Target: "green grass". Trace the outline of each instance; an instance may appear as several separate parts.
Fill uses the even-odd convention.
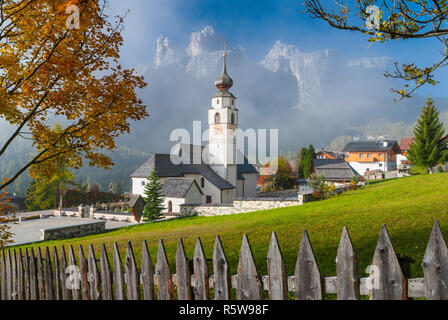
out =
[[[368,276],[363,272],[372,260],[380,229],[383,223],[387,225],[395,251],[414,258],[417,262],[412,265],[412,276],[422,276],[421,263],[434,220],[438,219],[443,231],[448,235],[448,174],[443,174],[413,176],[369,185],[362,189],[348,192],[327,200],[309,203],[302,206],[236,215],[216,217],[194,217],[159,223],[153,223],[129,227],[99,235],[67,240],[38,243],[22,247],[66,246],[73,245],[78,253],[77,245],[84,245],[84,253],[88,253],[87,245],[92,243],[98,256],[101,244],[105,242],[111,259],[113,242],[117,241],[123,259],[127,242],[132,241],[137,261],[139,264],[142,241],[147,240],[153,262],[155,263],[158,239],[163,238],[172,269],[174,272],[177,239],[182,236],[188,257],[193,256],[195,242],[197,235],[201,237],[206,256],[211,259],[216,235],[220,234],[231,268],[231,273],[235,275],[243,233],[247,233],[252,247],[254,256],[260,273],[266,274],[266,258],[272,231],[276,231],[283,254],[288,274],[293,274],[303,228],[307,230],[322,274],[326,276],[336,275],[335,258],[340,236],[344,226],[348,227],[358,258],[361,276]]]

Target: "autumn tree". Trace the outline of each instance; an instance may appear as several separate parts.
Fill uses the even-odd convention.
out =
[[[116,149],[115,138],[130,130],[130,121],[140,120],[147,116],[146,108],[136,95],[136,91],[146,85],[143,79],[132,70],[122,68],[119,62],[119,50],[123,42],[121,34],[124,22],[121,16],[111,19],[107,12],[108,0],[2,0],[0,4],[0,116],[11,125],[11,134],[0,146],[0,157],[19,139],[29,139],[38,152],[17,171],[0,183],[0,190],[4,189],[28,169],[32,177],[36,178],[43,175],[49,178],[57,171],[57,162],[63,158],[71,168],[79,169],[85,160],[92,166],[109,168],[114,164],[104,152]],[[55,120],[62,124],[61,130],[55,130],[53,126]]]
[[[305,0],[304,4],[306,11],[313,17],[324,21],[332,27],[343,30],[363,33],[371,37],[367,40],[372,43],[384,43],[393,40],[419,39],[432,38],[439,40],[441,57],[436,62],[423,66],[418,66],[413,63],[400,65],[395,61],[395,70],[385,73],[386,77],[404,80],[405,84],[403,89],[391,89],[400,95],[401,99],[410,97],[420,87],[427,84],[436,86],[437,82],[434,78],[434,72],[438,69],[446,66],[448,61],[448,43],[447,39],[448,31],[447,23],[448,11],[448,2],[444,0],[435,0],[431,1],[423,0],[355,0],[351,1],[345,0],[324,1],[320,0]]]
[[[433,174],[433,167],[447,160],[448,156],[447,143],[444,130],[443,125],[439,118],[439,111],[434,107],[432,98],[427,98],[425,105],[414,129],[414,140],[411,144],[408,153],[408,158],[414,166],[429,168],[430,173]]]

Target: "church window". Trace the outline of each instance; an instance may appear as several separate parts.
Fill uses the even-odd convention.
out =
[[[220,101],[218,98],[216,101],[216,102],[219,106]]]
[[[234,100],[233,99],[231,103],[232,103],[233,106],[234,104]]]
[[[204,188],[205,184],[205,182],[204,178],[201,178],[201,188]]]
[[[220,115],[221,114],[217,113],[215,115],[215,123],[218,124],[220,123]]]
[[[207,195],[206,198],[206,204],[211,204],[212,202],[212,196]]]
[[[231,119],[231,124],[235,124],[235,116],[232,112]]]
[[[142,181],[141,184],[143,186],[145,186],[146,182],[145,184],[145,181]]]
[[[173,211],[172,201],[169,201],[168,204],[168,213],[172,213]]]

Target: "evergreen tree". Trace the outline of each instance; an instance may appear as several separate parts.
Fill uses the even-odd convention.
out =
[[[300,157],[298,167],[298,175],[300,179],[301,179],[305,178],[304,171],[304,165],[306,157],[307,150],[306,148],[302,148],[300,152]]]
[[[420,167],[429,167],[430,173],[432,174],[432,168],[437,165],[446,160],[448,156],[447,145],[446,141],[444,141],[444,133],[443,124],[439,118],[439,111],[434,107],[432,98],[428,97],[426,101],[426,106],[422,107],[422,112],[414,129],[414,140],[410,147],[408,154],[408,158],[413,165]]]
[[[304,157],[303,172],[305,178],[309,178],[311,176],[313,163],[313,158],[314,160],[316,156],[314,147],[312,146],[314,145],[310,145],[308,149],[304,149],[306,150]]]
[[[146,204],[143,213],[143,218],[145,221],[150,220],[156,220],[162,217],[162,212],[165,208],[163,207],[164,199],[161,193],[162,189],[162,184],[160,183],[156,173],[154,169],[153,169],[147,183],[144,188],[144,199]]]

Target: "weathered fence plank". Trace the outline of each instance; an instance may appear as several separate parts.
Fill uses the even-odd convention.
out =
[[[173,300],[174,294],[172,277],[165,249],[164,244],[162,239],[160,239],[158,249],[156,266],[155,271],[158,296],[158,300]]]
[[[46,247],[45,262],[44,272],[45,294],[45,299],[48,300],[54,300],[53,279],[53,271],[51,261],[50,251],[48,247]]]
[[[113,276],[115,289],[115,300],[124,300],[125,298],[125,290],[123,270],[122,262],[119,251],[118,246],[116,242],[114,242],[113,262],[114,266]]]
[[[89,286],[90,296],[91,300],[100,300],[100,280],[98,268],[96,261],[96,259],[94,249],[92,244],[91,243],[89,247],[88,266],[88,272]]]
[[[381,230],[370,271],[371,289],[371,293],[370,298],[373,300],[400,300],[407,299],[407,286],[406,279],[402,271],[393,247],[386,227],[384,224],[381,229]]]
[[[59,258],[57,249],[54,245],[53,250],[53,269],[54,289],[54,299],[57,300],[61,300],[61,286],[60,271]]]
[[[39,299],[37,279],[37,271],[36,260],[33,247],[30,251],[29,262],[29,280],[30,286],[29,284],[30,292],[30,300],[37,300]]]
[[[448,300],[448,251],[446,243],[438,222],[439,221],[435,221],[432,230],[426,250],[423,260],[422,265],[424,273],[425,285],[425,295],[428,300]]]
[[[154,300],[154,271],[152,262],[150,256],[146,240],[143,243],[142,249],[141,270],[141,277],[143,289],[144,300]]]
[[[243,238],[238,267],[238,275],[237,296],[237,300],[261,300],[263,296],[263,289],[261,281],[255,263],[249,241],[246,233]]]
[[[74,252],[73,246],[70,246],[69,251],[69,255],[70,275],[69,275],[71,280],[72,294],[73,300],[79,300],[80,298],[80,286],[81,278],[78,266],[77,265],[75,257]]]
[[[358,268],[357,257],[354,250],[348,230],[344,227],[338,248],[336,260],[337,278],[337,292],[338,300],[360,300],[360,281],[358,273]]]
[[[12,250],[12,261],[11,265],[12,277],[12,286],[11,299],[13,300],[17,300],[18,293],[17,291],[18,287],[17,274],[17,262],[16,249]]]
[[[272,233],[271,241],[268,252],[267,260],[269,279],[269,295],[271,300],[288,300],[288,291],[287,276],[284,261],[281,252],[277,237],[275,232]]]
[[[302,236],[300,247],[295,270],[295,298],[298,300],[323,300],[323,289],[322,279],[306,229],[304,230]]]
[[[17,299],[20,300],[25,300],[25,282],[24,267],[23,262],[22,249],[20,248],[18,252],[17,265]]]
[[[88,266],[87,261],[85,257],[84,252],[82,245],[80,245],[79,248],[79,253],[78,257],[80,266],[80,271],[81,289],[82,299],[85,300],[89,300],[91,299],[89,290],[88,271]]]
[[[63,245],[61,248],[60,269],[60,276],[62,296],[62,300],[66,301],[71,299],[71,294],[69,286],[69,281],[66,280],[68,280],[67,273],[67,262],[65,248]]]
[[[36,262],[37,268],[38,291],[38,294],[39,300],[45,300],[45,291],[44,268],[42,262],[43,259],[41,249],[39,246],[37,253],[37,258]]]
[[[125,267],[126,277],[127,299],[130,300],[139,300],[140,298],[139,276],[135,259],[133,251],[131,242],[128,242],[126,254]]]
[[[191,273],[190,269],[189,262],[186,256],[182,238],[179,238],[177,247],[176,256],[176,268],[177,290],[178,300],[191,300],[192,298],[191,277]]]
[[[5,254],[6,254],[6,250],[3,250],[1,257],[1,299],[3,300],[7,300],[7,272]]]
[[[222,244],[221,240],[219,236],[217,236],[215,242],[213,257],[214,279],[214,300],[229,300],[231,295],[230,291],[231,287],[231,283],[230,272],[228,263]]]
[[[25,289],[24,287],[25,293],[25,300],[30,300],[30,266],[29,259],[30,259],[29,255],[28,248],[25,248],[24,265],[24,279]]]
[[[196,243],[194,254],[194,260],[193,264],[194,272],[194,296],[195,300],[209,300],[210,291],[209,288],[209,277],[207,261],[205,255],[202,244],[201,240],[198,236]]]
[[[10,250],[7,250],[6,263],[6,299],[4,300],[12,300],[12,276],[11,257]]]
[[[112,275],[109,261],[107,253],[105,244],[103,242],[101,253],[100,263],[101,275],[102,300],[112,300],[113,298],[112,279]]]

